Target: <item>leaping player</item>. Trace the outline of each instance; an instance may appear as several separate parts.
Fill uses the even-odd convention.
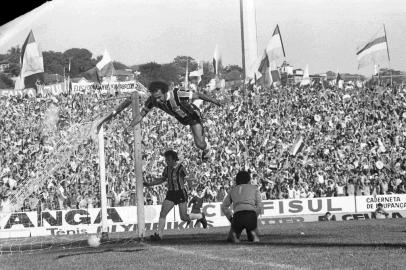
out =
[[[131,126],[137,125],[147,114],[152,108],[156,107],[162,110],[168,114],[174,117],[183,125],[189,125],[191,129],[196,147],[202,150],[202,160],[207,161],[210,156],[210,149],[205,139],[200,110],[195,105],[191,103],[192,100],[199,99],[213,103],[219,106],[223,106],[222,102],[206,95],[198,92],[185,91],[178,88],[169,87],[165,82],[155,81],[150,84],[148,89],[151,95],[145,102],[143,107],[138,117],[131,122]],[[128,98],[119,105],[116,109],[105,116],[95,121],[95,126],[98,130],[102,124],[118,114],[131,104],[131,98]]]

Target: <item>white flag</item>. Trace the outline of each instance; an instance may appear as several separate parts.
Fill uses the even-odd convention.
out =
[[[376,65],[390,61],[387,43],[387,39],[385,31],[380,31],[373,37],[363,46],[357,52],[358,69],[371,65]]]

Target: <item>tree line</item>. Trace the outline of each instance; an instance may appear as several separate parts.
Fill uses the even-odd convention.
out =
[[[64,52],[48,51],[43,51],[44,72],[50,74],[58,74],[62,76],[70,76],[71,78],[80,77],[88,78],[87,71],[95,66],[101,59],[102,55],[94,56],[88,49],[82,48],[71,48]],[[138,80],[146,86],[153,80],[165,80],[163,81],[178,83],[184,80],[187,64],[189,72],[197,70],[198,64],[196,60],[189,56],[176,56],[171,63],[160,64],[155,62],[149,62],[144,64],[128,66],[118,61],[113,62],[115,69],[129,69],[140,72]],[[6,54],[0,54],[0,62],[8,62],[9,66],[4,73],[0,73],[0,88],[14,88],[14,83],[10,78],[20,75],[20,64],[21,48],[17,46],[9,49]],[[223,69],[224,73],[223,75],[232,79],[236,79],[241,78],[242,70],[238,65],[229,65]],[[210,61],[203,62],[203,68],[204,72],[201,83],[203,85],[207,84],[214,76],[212,65]]]

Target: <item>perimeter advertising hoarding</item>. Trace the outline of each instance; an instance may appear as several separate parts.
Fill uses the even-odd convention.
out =
[[[367,196],[363,196],[355,197],[357,211],[361,212],[364,211],[371,211],[375,210],[378,203],[381,203],[386,211],[401,211],[406,210],[406,194],[395,194],[391,195],[387,195]]]
[[[95,233],[100,230],[101,220],[101,211],[97,208],[79,209],[56,211],[10,213],[0,213],[0,238],[76,234]],[[375,197],[369,196],[361,197],[337,197],[306,199],[280,200],[268,200],[263,202],[264,210],[259,219],[261,226],[289,223],[303,222],[322,221],[324,214],[328,211],[332,213],[336,220],[364,219],[373,218],[370,214],[373,210],[368,208],[368,203]],[[137,231],[137,209],[134,205],[130,207],[120,207],[108,208],[108,227],[110,232]],[[229,226],[229,222],[221,212],[220,207],[221,203],[207,203],[202,207],[208,221],[208,227],[214,227]],[[157,230],[160,209],[160,205],[147,205],[145,209],[145,216],[146,230]],[[186,225],[180,218],[178,209],[176,206],[167,216],[166,229],[184,229]],[[400,203],[406,201],[406,195],[387,195],[378,200],[397,201],[399,208],[387,209],[391,211],[402,210]],[[405,214],[400,214],[393,217],[401,217]]]

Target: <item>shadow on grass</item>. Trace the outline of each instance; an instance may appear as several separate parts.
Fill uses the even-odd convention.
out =
[[[123,250],[109,249],[105,249],[103,250],[99,250],[91,252],[84,252],[67,254],[63,255],[59,255],[56,259],[60,259],[68,257],[79,256],[84,255],[95,254],[112,252],[129,253],[144,251],[146,249],[129,249]]]
[[[406,249],[406,243],[397,242],[391,243],[382,241],[380,242],[373,242],[373,240],[364,239],[364,241],[350,238],[351,236],[340,238],[327,239],[328,235],[316,234],[299,235],[297,234],[268,234],[260,236],[261,242],[257,243],[246,242],[244,234],[241,238],[242,240],[240,244],[234,244],[226,241],[226,234],[221,233],[207,233],[205,234],[193,234],[167,235],[162,241],[150,241],[147,236],[144,242],[154,246],[177,246],[181,245],[188,246],[200,246],[204,245],[223,246],[240,246],[283,247],[311,247],[315,248],[326,247],[384,248],[389,249]],[[116,237],[110,239],[97,248],[93,248],[88,245],[87,240],[69,239],[62,239],[52,238],[36,243],[19,243],[15,241],[13,245],[9,246],[5,245],[0,245],[0,254],[8,254],[42,252],[53,253],[79,250],[83,251],[72,254],[57,256],[60,258],[85,254],[90,254],[108,252],[135,252],[144,250],[146,246],[142,246],[143,241],[140,242],[139,239],[131,237]],[[133,248],[138,246],[144,248],[121,250],[115,250],[118,248]]]
[[[343,247],[376,248],[399,249],[399,248],[406,249],[406,243],[394,242],[396,243],[382,242],[361,242],[350,239],[341,240],[337,239],[333,239],[329,241],[325,241],[326,235],[302,235],[292,234],[284,235],[278,234],[274,235],[270,234],[260,236],[261,242],[256,243],[248,242],[242,235],[240,244],[231,243],[226,241],[226,235],[214,235],[206,234],[204,239],[198,235],[191,235],[187,238],[181,237],[182,238],[169,236],[161,241],[146,241],[149,243],[156,245],[165,245],[169,246],[184,245],[218,245],[237,246],[241,245],[245,246],[280,247],[311,247],[315,248],[322,247]]]

